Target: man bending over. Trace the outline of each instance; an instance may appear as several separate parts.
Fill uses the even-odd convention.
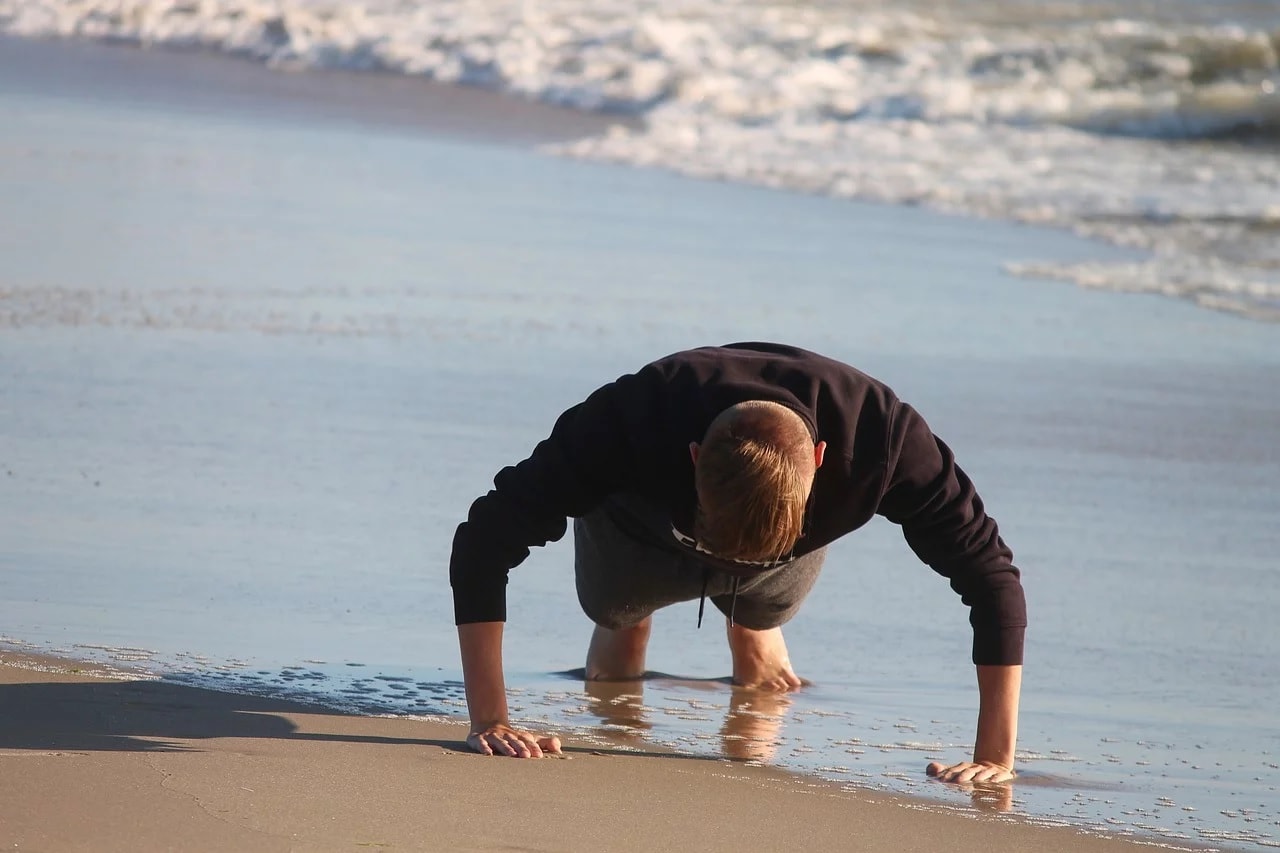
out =
[[[920,415],[883,384],[845,364],[791,346],[744,342],[671,354],[607,384],[561,415],[550,433],[524,461],[498,472],[493,490],[476,500],[455,535],[450,568],[471,727],[467,744],[480,753],[532,758],[559,751],[559,741],[510,726],[501,659],[507,573],[529,555],[529,548],[560,539],[574,518],[576,587],[582,608],[596,625],[586,657],[587,680],[634,679],[642,677],[653,612],[674,603],[697,600],[699,625],[708,599],[725,616],[735,684],[779,692],[803,685],[789,659],[780,627],[794,616],[819,575],[827,545],[880,515],[900,525],[914,554],[947,579],[970,611],[980,704],[973,761],[930,764],[926,771],[946,781],[1005,781],[1013,776],[1026,607],[1019,573],[973,485]]]

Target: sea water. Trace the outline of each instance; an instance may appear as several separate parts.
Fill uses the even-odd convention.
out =
[[[976,703],[965,613],[944,582],[915,560],[892,525],[877,523],[837,544],[812,599],[786,632],[794,661],[813,687],[775,700],[733,692],[719,626],[694,629],[695,605],[660,613],[648,664],[663,676],[618,690],[589,690],[575,676],[591,628],[573,601],[569,542],[540,550],[511,576],[507,658],[515,714],[526,723],[625,749],[659,744],[710,757],[769,762],[853,785],[916,794],[928,807],[1001,814],[1155,839],[1259,850],[1280,844],[1277,634],[1280,393],[1276,326],[1157,297],[1094,292],[999,273],[1012,258],[1099,264],[1133,259],[1045,231],[550,158],[503,145],[453,142],[344,121],[112,101],[58,92],[9,72],[0,104],[0,569],[0,627],[11,645],[128,663],[186,682],[307,698],[365,711],[432,715],[464,713],[446,569],[452,529],[498,468],[522,458],[560,412],[602,382],[680,347],[751,338],[783,339],[839,357],[879,375],[925,414],[978,484],[1025,573],[1031,617],[1017,784],[968,792],[925,780],[924,764],[969,753]]]
[[[219,50],[288,70],[335,68],[377,70],[493,89],[533,99],[639,118],[638,123],[560,147],[561,153],[678,170],[690,174],[847,197],[922,205],[1002,219],[1055,225],[1143,252],[1138,257],[1063,261],[1028,256],[1010,266],[1017,274],[1068,279],[1089,287],[1156,292],[1271,320],[1280,318],[1280,155],[1280,7],[1262,0],[993,0],[939,3],[932,0],[639,0],[208,0],[200,3],[136,0],[0,0],[0,32]]]

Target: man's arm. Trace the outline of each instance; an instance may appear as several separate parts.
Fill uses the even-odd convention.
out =
[[[587,400],[561,414],[548,438],[539,443],[526,460],[501,470],[495,477],[493,490],[473,502],[466,519],[455,532],[449,568],[471,726],[467,742],[471,748],[486,755],[539,756],[544,752],[560,752],[557,738],[540,738],[509,726],[502,660],[503,624],[506,618],[506,574],[528,556],[530,548],[560,539],[567,531],[567,517],[584,515],[627,477],[635,464],[618,404],[627,376],[594,392]]]
[[[1025,597],[1011,550],[1003,543],[995,520],[987,513],[973,483],[957,463],[952,452],[930,429],[921,416],[907,404],[899,404],[895,412],[887,466],[888,475],[878,512],[901,527],[907,543],[920,560],[947,579],[969,609],[973,633],[972,662],[977,665],[1021,665],[1027,616]]]
[[[948,766],[938,762],[931,763],[925,772],[947,782],[999,782],[1013,779],[1022,666],[978,665],[977,672],[980,700],[976,739],[973,760]]]
[[[1012,777],[1016,742],[1026,608],[1019,572],[1012,562],[1012,554],[1000,538],[996,522],[988,515],[971,481],[956,464],[953,455],[912,408],[901,403],[895,414],[895,428],[890,441],[890,477],[879,512],[901,525],[913,552],[951,582],[952,587],[969,607],[974,636],[972,660],[977,665],[980,705],[974,760],[949,766],[934,762],[926,771],[946,781],[1001,781]]]
[[[556,736],[541,737],[510,727],[503,672],[502,647],[504,622],[479,622],[458,625],[466,697],[471,723],[467,743],[472,749],[486,755],[502,754],[514,757],[542,757],[543,753],[561,754],[560,741]]]

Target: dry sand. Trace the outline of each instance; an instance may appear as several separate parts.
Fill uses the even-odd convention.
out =
[[[466,730],[460,724],[356,716],[284,701],[210,691],[156,681],[106,677],[97,667],[14,653],[0,653],[0,849],[30,851],[530,850],[535,851],[791,850],[932,851],[943,849],[1121,852],[1139,844],[1086,836],[1065,828],[1037,826],[998,814],[963,815],[932,810],[920,802],[841,787],[763,767],[652,752],[632,754],[567,743],[567,758],[522,761],[473,755],[461,745]]]

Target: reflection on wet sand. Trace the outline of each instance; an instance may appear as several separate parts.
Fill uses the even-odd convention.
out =
[[[599,719],[601,733],[618,742],[634,746],[645,745],[655,725],[648,717],[655,710],[644,705],[645,682],[653,678],[666,678],[678,682],[683,687],[722,694],[723,687],[729,686],[729,702],[719,731],[722,755],[730,760],[768,763],[774,760],[782,743],[784,722],[793,704],[791,694],[765,692],[727,685],[725,680],[705,680],[674,679],[658,674],[649,674],[643,679],[616,681],[584,681],[584,691],[588,698],[588,712]],[[1014,782],[992,783],[938,783],[967,793],[975,810],[988,813],[1010,812],[1013,807]],[[566,675],[581,677],[582,669]]]
[[[652,724],[646,717],[646,709],[643,703],[643,680],[627,680],[623,681],[584,681],[584,690],[589,699],[588,711],[600,719],[601,727],[609,737],[630,744],[642,743],[646,732],[652,728]]]
[[[1012,811],[1013,805],[1013,781],[996,783],[942,783],[955,786],[969,794],[973,807],[979,811],[989,813],[1000,813]]]
[[[768,762],[775,756],[779,745],[783,720],[793,701],[784,693],[769,693],[733,686],[731,690],[727,713],[720,730],[723,756],[735,760]],[[601,728],[612,738],[628,743],[642,742],[654,724],[646,717],[650,710],[643,703],[644,680],[584,681],[584,691],[589,699],[588,712],[599,718]],[[699,684],[708,688],[718,687],[720,682]]]
[[[729,710],[721,730],[722,746],[725,756],[736,760],[768,762],[773,759],[779,746],[784,717],[793,703],[787,693],[764,692],[733,687]]]

